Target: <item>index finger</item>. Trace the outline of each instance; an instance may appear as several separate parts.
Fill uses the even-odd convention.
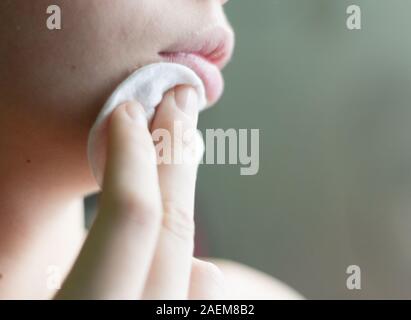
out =
[[[198,161],[196,129],[198,116],[197,94],[193,88],[186,86],[179,86],[165,95],[161,104],[158,108],[152,127],[154,139],[156,139],[156,130],[163,130],[165,135],[162,139],[163,151],[171,153],[171,159],[166,159],[158,165],[159,178],[163,205],[163,221],[153,264],[143,298],[150,299],[156,298],[165,299],[184,299],[188,298],[188,292],[194,243],[194,202],[196,175],[198,166]]]
[[[64,299],[135,299],[141,296],[154,252],[162,217],[161,199],[159,187],[154,146],[147,125],[143,108],[135,103],[128,103],[117,108],[110,119],[107,164],[100,204],[99,213],[76,263],[58,296]]]

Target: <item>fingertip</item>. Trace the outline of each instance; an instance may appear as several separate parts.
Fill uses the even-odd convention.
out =
[[[131,101],[119,105],[113,113],[110,119],[107,149],[107,170],[109,171],[116,167],[115,172],[129,171],[135,168],[135,163],[141,163],[145,158],[149,162],[155,162],[155,153],[151,135],[148,129],[148,124],[145,111],[142,105],[135,101]]]
[[[174,88],[172,88],[164,94],[162,99],[156,111],[154,121],[152,122],[156,122],[157,119],[168,117],[174,113],[177,109],[175,97],[175,92]]]
[[[174,90],[174,97],[176,105],[180,110],[190,117],[194,118],[198,115],[199,111],[199,102],[198,95],[196,91],[193,87],[186,85],[177,86]]]
[[[170,90],[165,93],[156,113],[154,120],[154,127],[158,126],[159,127],[166,126],[174,121],[181,121],[190,127],[195,127],[198,121],[199,107],[199,101],[197,91],[192,87],[188,85],[179,85]]]
[[[143,126],[147,126],[148,122],[147,121],[146,113],[143,106],[139,102],[135,101],[128,101],[118,106],[113,113],[112,117],[112,121],[121,121],[119,122],[126,121],[131,122]]]
[[[130,101],[119,105],[113,113],[110,119],[109,130],[109,148],[115,149],[129,144],[129,142],[134,140],[141,136],[144,138],[149,135],[148,127],[148,123],[145,111],[142,105],[136,101]]]

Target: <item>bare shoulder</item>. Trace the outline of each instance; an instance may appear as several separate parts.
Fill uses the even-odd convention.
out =
[[[304,299],[299,293],[282,282],[267,274],[242,264],[228,260],[208,258],[207,260],[213,263],[220,269],[224,276],[227,289],[228,299],[248,299],[252,300],[256,299],[267,300],[295,300]]]

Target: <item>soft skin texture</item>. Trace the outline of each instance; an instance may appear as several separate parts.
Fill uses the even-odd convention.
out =
[[[147,64],[161,61],[160,52],[199,33],[217,26],[229,29],[220,1],[214,0],[199,1],[195,0],[138,0],[134,1],[130,0],[62,0],[52,2],[61,7],[63,18],[63,30],[51,32],[46,27],[46,9],[51,3],[45,0],[28,1],[22,0],[0,1],[0,102],[2,109],[1,128],[4,123],[20,124],[23,131],[20,136],[8,137],[20,142],[35,132],[36,145],[25,153],[32,154],[38,150],[53,147],[53,151],[48,157],[56,156],[60,162],[64,161],[64,175],[75,183],[81,175],[83,192],[92,190],[95,185],[88,169],[84,149],[88,132],[106,98],[123,79],[136,69]]]
[[[171,192],[178,189],[175,184],[181,182],[187,198],[179,201],[189,208],[183,211],[190,212],[194,199],[195,166],[186,171],[172,167],[157,170],[148,159],[151,151],[148,129],[139,124],[140,135],[135,134],[135,125],[128,125],[124,105],[113,119],[111,164],[98,217],[86,241],[83,226],[83,197],[99,189],[89,169],[86,152],[87,135],[103,103],[117,84],[137,68],[150,63],[162,61],[159,53],[176,43],[182,42],[212,27],[219,26],[232,33],[224,14],[222,5],[227,1],[211,0],[58,0],[52,2],[61,7],[63,15],[63,30],[50,32],[46,27],[46,9],[50,4],[48,0],[1,0],[0,5],[0,272],[0,299],[46,299],[56,296],[55,288],[48,286],[50,266],[57,266],[62,279],[67,276],[75,261],[75,266],[59,294],[59,298],[187,298],[223,298],[221,274],[215,265],[191,258],[191,240],[181,243],[179,259],[168,261],[170,246],[178,232],[190,232],[192,219],[186,219],[187,224],[176,224],[173,219],[161,222],[161,210],[179,212],[161,202],[160,195],[178,196]],[[181,116],[176,110],[164,107],[164,112],[156,116],[158,128],[168,127],[171,119]],[[161,280],[165,267],[167,272],[184,269],[185,273],[170,274],[177,283],[184,282],[185,286],[165,285]],[[236,279],[252,279],[253,271],[224,267],[223,273],[235,274]],[[280,288],[268,278],[264,278],[264,290],[277,292]],[[144,185],[135,185],[124,177],[140,176]],[[131,165],[127,155],[141,159],[140,166]],[[154,191],[150,197],[140,194],[150,184]],[[149,206],[154,215],[141,215],[144,205]],[[137,147],[124,137],[131,137],[137,141],[146,141]],[[187,125],[194,126],[197,120],[187,120]]]

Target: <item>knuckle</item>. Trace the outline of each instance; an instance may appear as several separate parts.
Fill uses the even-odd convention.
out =
[[[164,203],[164,208],[163,227],[172,234],[176,237],[186,242],[194,242],[195,227],[193,215],[191,211],[186,206],[177,204],[178,203],[169,201]]]
[[[182,146],[184,150],[184,151],[189,152],[194,152],[197,146],[196,145],[194,138],[190,137],[191,138],[186,138],[182,139]]]
[[[183,146],[184,150],[185,160],[190,163],[195,161],[198,157],[199,151],[198,147],[194,143],[190,142],[192,143],[185,142]]]
[[[200,161],[205,149],[204,142],[201,135],[196,131],[195,131],[193,135],[189,138],[183,140],[183,148],[185,149],[184,154],[185,152],[185,158],[186,162],[192,164],[192,163],[196,164]]]
[[[148,226],[159,224],[161,220],[161,210],[157,204],[148,197],[136,192],[123,192],[115,198],[115,207],[118,214],[134,221],[141,225]]]

